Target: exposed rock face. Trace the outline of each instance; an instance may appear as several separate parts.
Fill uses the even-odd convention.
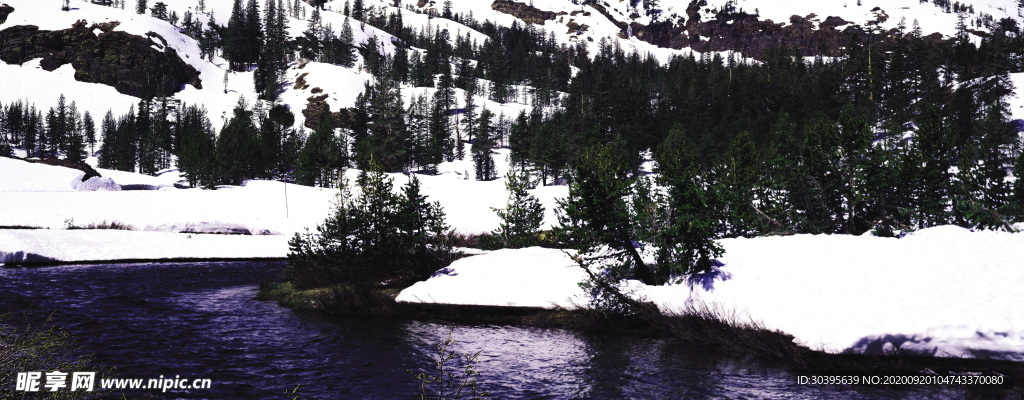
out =
[[[14,10],[14,8],[9,5],[5,3],[1,4],[0,5],[0,24],[1,24],[5,23],[7,18]]]
[[[57,31],[43,31],[32,25],[16,26],[0,31],[0,59],[10,64],[21,64],[32,59],[42,58],[40,66],[47,71],[52,71],[65,64],[70,64],[75,68],[75,80],[112,86],[119,92],[141,98],[148,98],[170,96],[183,89],[185,84],[190,84],[197,88],[202,88],[198,71],[183,61],[174,50],[166,46],[166,40],[151,31],[147,37],[112,31],[116,24],[95,24],[86,28],[86,21],[79,21],[69,29]],[[94,29],[100,29],[99,37],[94,33]]]
[[[323,116],[329,115],[334,128],[350,128],[349,123],[351,120],[351,110],[347,109],[343,109],[338,112],[331,112],[330,107],[326,101],[328,94],[322,94],[307,98],[307,107],[301,111],[305,119],[304,126],[310,129],[316,129],[319,122]]]
[[[554,20],[558,14],[550,11],[544,11],[536,8],[524,3],[520,3],[510,0],[496,0],[492,3],[491,8],[496,11],[512,15],[529,24],[538,24],[543,25],[546,20]]]

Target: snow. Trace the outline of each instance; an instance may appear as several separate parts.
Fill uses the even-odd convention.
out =
[[[96,177],[94,176],[83,182],[75,189],[78,191],[118,191],[122,190],[121,186],[109,178]]]
[[[970,356],[972,350],[990,350],[1005,358],[1024,360],[1024,274],[1019,265],[1024,256],[1024,234],[970,231],[953,227],[937,227],[917,232],[901,239],[836,235],[805,235],[723,240],[726,281],[715,281],[713,291],[681,285],[651,286],[627,282],[634,295],[656,302],[665,312],[677,312],[702,304],[796,336],[798,343],[829,352],[882,352],[889,348],[942,356]],[[86,261],[137,259],[285,257],[291,234],[314,228],[329,215],[337,190],[258,180],[211,190],[174,188],[181,175],[172,169],[155,176],[101,169],[103,187],[133,189],[120,191],[79,191],[83,171],[0,158],[0,226],[34,227],[38,230],[0,230],[0,263],[31,260]],[[567,308],[585,304],[587,298],[578,285],[585,275],[561,250],[532,248],[496,251],[459,260],[438,274],[401,292],[399,301]],[[200,73],[203,89],[187,85],[174,98],[206,107],[215,128],[223,125],[240,98],[252,105],[255,93],[251,72],[227,72],[224,59],[201,60],[197,43],[163,21],[123,10],[72,0],[70,12],[59,12],[57,2],[5,0],[16,9],[0,29],[29,23],[46,30],[66,29],[77,20],[121,22],[115,29],[138,35],[154,32]],[[0,63],[0,102],[26,99],[45,110],[62,94],[98,122],[109,109],[119,116],[140,100],[103,85],[75,81],[70,64],[46,73],[35,59],[18,66]],[[954,34],[957,15],[941,13],[932,3],[913,0],[869,0],[840,2],[739,0],[735,6],[783,24],[793,15],[816,14],[818,22],[834,15],[862,25],[876,17],[870,10],[878,5],[890,16],[880,27],[893,28],[905,17],[908,31],[916,18],[925,34],[936,32]],[[499,220],[492,209],[506,206],[504,178],[484,183],[473,180],[472,161],[464,160],[440,164],[438,176],[419,176],[424,194],[444,207],[450,226],[462,233],[485,233],[497,228]],[[282,100],[295,113],[297,126],[303,124],[302,110],[315,87],[322,89],[333,112],[352,105],[370,76],[357,68],[315,63],[291,66]],[[590,11],[590,15],[564,15],[535,28],[554,33],[557,42],[565,44],[588,43],[592,56],[601,38],[614,38],[619,28],[594,9],[564,0],[537,1],[539,9],[556,12]],[[490,10],[491,1],[453,0],[453,10],[508,27],[516,18]],[[406,24],[427,25],[484,40],[483,35],[453,21],[401,10]],[[530,190],[546,208],[544,228],[555,226],[556,200],[568,195],[566,186],[543,186]],[[975,11],[1018,20],[1015,3],[1005,0],[974,0]],[[663,60],[691,50],[662,49],[632,38],[618,41],[626,52],[634,50]],[[389,54],[395,49],[387,33],[351,20],[356,42],[363,43],[375,35]],[[212,14],[221,25],[228,21],[233,0],[206,0],[208,12],[197,16],[204,24]],[[523,104],[500,104],[478,97],[474,102],[510,119],[530,108]],[[333,1],[321,17],[338,33],[345,17],[338,12],[343,2]],[[663,16],[683,15],[688,1],[662,0]],[[196,6],[195,0],[163,0],[180,15]],[[1024,119],[1024,104],[1019,95],[1008,100],[1013,119]],[[611,1],[607,8],[621,20],[628,20],[628,3]],[[404,104],[420,94],[431,95],[435,89],[403,87]],[[72,230],[68,227],[120,224],[132,230]],[[307,22],[289,17],[289,34],[296,38],[306,29]],[[508,167],[508,149],[494,155],[500,177]],[[567,34],[568,21],[590,26],[584,34]],[[388,0],[367,0],[367,6],[392,10]],[[294,81],[303,73],[309,88],[294,89]],[[719,8],[726,0],[709,0],[706,9]],[[1011,74],[1016,87],[1024,83],[1024,74]],[[399,186],[409,179],[406,175],[392,174]],[[462,89],[455,89],[460,108],[464,105]],[[198,233],[249,233],[238,235],[211,235]],[[359,171],[349,170],[346,174],[352,181]],[[649,23],[651,18],[642,15],[636,22]],[[313,9],[302,1],[308,17]]]
[[[585,279],[585,273],[573,264],[558,250],[534,247],[516,250],[506,249],[455,261],[450,266],[435,273],[430,280],[417,283],[401,292],[396,300],[406,302],[554,308],[571,308],[586,304],[588,297],[577,283]],[[542,279],[530,279],[525,277],[545,277]]]
[[[686,285],[647,286],[632,280],[625,285],[634,297],[655,302],[664,313],[680,313],[691,307],[708,307],[726,316],[737,315],[741,323],[752,322],[793,335],[798,343],[825,352],[880,352],[888,346],[918,354],[969,358],[977,350],[996,352],[996,357],[1024,361],[1024,292],[1018,290],[1024,283],[1020,262],[1024,257],[1024,233],[973,231],[951,226],[942,226],[919,231],[901,239],[843,235],[804,235],[721,240],[726,253],[720,260],[731,279],[715,282],[712,290]],[[460,260],[428,280],[402,291],[399,301],[494,305],[522,305],[569,308],[585,303],[585,296],[577,285],[585,276],[567,255],[558,250],[534,248],[498,251]]]
[[[67,192],[74,191],[82,181],[85,172],[76,169],[39,164],[8,158],[0,157],[0,193],[17,191],[22,192]],[[5,208],[10,209],[5,203]]]
[[[240,186],[224,186],[217,190],[175,189],[173,185],[180,179],[176,169],[169,170],[157,177],[128,172],[98,169],[103,178],[109,178],[126,190],[117,192],[74,192],[84,173],[77,170],[31,163],[0,157],[0,203],[5,205],[0,212],[0,226],[27,226],[62,230],[70,218],[81,225],[117,222],[132,226],[134,230],[167,232],[248,231],[253,233],[291,236],[308,228],[313,229],[328,216],[338,189],[316,188],[273,181],[251,180]],[[447,222],[461,233],[472,234],[489,232],[497,228],[500,221],[491,207],[505,208],[508,196],[503,175],[507,170],[508,149],[501,149],[494,157],[500,179],[487,182],[474,181],[472,160],[466,159],[439,165],[439,175],[419,175],[423,192],[430,201],[440,201],[448,215]],[[538,187],[531,191],[546,208],[545,227],[553,226],[557,222],[554,212],[557,199],[568,195],[566,186]],[[410,179],[403,174],[392,174],[397,188]],[[346,175],[350,182],[355,182],[359,170],[349,170]]]
[[[0,230],[0,264],[27,261],[98,261],[121,260],[153,260],[183,258],[207,259],[216,258],[279,258],[287,252],[287,238],[280,236],[249,236],[169,233],[163,232],[133,232],[121,230]]]
[[[1024,94],[1024,73],[1014,73],[1009,74],[1011,83],[1012,83],[1015,90],[1015,94],[1007,97],[1008,105],[1010,113],[1010,119],[1013,120],[1019,119],[1024,120],[1024,97],[1021,96]]]

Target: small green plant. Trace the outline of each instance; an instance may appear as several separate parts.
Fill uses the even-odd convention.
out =
[[[59,328],[50,317],[37,326],[27,322],[28,314],[26,313],[19,318],[12,314],[0,314],[0,398],[22,398],[26,393],[8,392],[15,388],[15,380],[18,372],[37,371],[93,371],[106,372],[91,365],[91,359],[75,341],[69,333]],[[96,397],[96,392],[89,393],[82,391],[47,392],[50,399],[78,399]]]
[[[489,394],[478,389],[477,377],[479,373],[476,369],[480,352],[460,354],[451,349],[455,343],[452,337],[453,328],[448,333],[447,338],[435,345],[435,362],[437,375],[421,370],[418,374],[408,371],[415,376],[418,383],[417,390],[417,399],[424,400],[452,400],[463,399],[476,400],[488,398]],[[464,366],[461,371],[452,365],[459,358],[463,358]]]

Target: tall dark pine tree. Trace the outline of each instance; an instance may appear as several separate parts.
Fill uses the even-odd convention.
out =
[[[476,137],[472,145],[473,158],[477,180],[486,181],[492,180],[498,178],[495,169],[495,164],[493,159],[495,144],[493,137],[494,129],[492,120],[494,115],[489,110],[485,108],[481,113],[479,117],[479,124]]]
[[[101,129],[102,141],[98,158],[98,167],[103,168],[110,169],[114,168],[115,162],[114,158],[115,144],[117,141],[117,123],[111,110],[108,110],[101,123]]]
[[[86,111],[82,119],[84,136],[85,143],[89,145],[89,155],[93,156],[95,152],[96,136],[96,128],[95,123],[89,111]]]
[[[233,111],[233,116],[221,131],[216,144],[217,153],[216,158],[216,167],[219,181],[223,183],[237,185],[246,179],[250,179],[256,176],[256,165],[258,158],[259,145],[257,137],[257,129],[253,122],[252,112],[241,98]]]
[[[286,67],[284,59],[285,46],[282,28],[278,26],[278,11],[274,0],[267,0],[264,25],[266,42],[263,50],[257,54],[257,66],[253,76],[255,87],[260,98],[273,101],[277,99],[280,77]]]
[[[339,38],[342,46],[338,58],[338,64],[345,67],[350,68],[355,65],[356,57],[356,45],[355,47],[353,32],[348,18],[344,18],[344,19]]]
[[[136,118],[136,128],[138,148],[138,160],[139,172],[146,174],[151,174],[158,170],[158,164],[159,142],[154,131],[155,126],[152,113],[153,105],[150,101],[142,100],[139,104],[138,114]]]
[[[178,128],[180,139],[180,146],[177,162],[177,166],[191,187],[197,187],[201,186],[212,187],[215,183],[215,160],[216,154],[214,133],[205,109],[192,105],[183,110]]]
[[[246,57],[249,55],[249,39],[245,37],[246,29],[246,15],[245,11],[242,7],[241,0],[234,0],[233,5],[224,40],[224,56],[229,62],[231,70],[238,71],[244,70]]]
[[[665,228],[655,236],[654,241],[658,249],[658,280],[668,280],[672,274],[684,274],[710,270],[715,261],[724,251],[715,240],[717,231],[723,220],[720,197],[714,190],[714,173],[701,164],[693,146],[687,142],[685,130],[675,125],[656,153],[661,183],[668,188]]]
[[[374,85],[367,84],[359,104],[366,116],[366,136],[357,135],[354,145],[356,163],[362,169],[368,168],[372,162],[389,172],[406,171],[410,165],[412,141],[407,130],[404,115],[405,111],[398,82],[390,79],[386,75]]]
[[[338,180],[348,163],[346,151],[347,144],[339,140],[336,136],[332,121],[328,118],[322,118],[316,128],[306,141],[302,149],[299,153],[296,169],[296,183],[304,185],[326,187],[331,187],[338,183]]]
[[[248,65],[256,62],[264,49],[264,41],[265,39],[260,16],[259,8],[257,0],[248,0],[245,12],[243,34],[245,47],[243,61]]]
[[[363,0],[354,0],[352,7],[351,14],[351,18],[361,21],[363,21],[365,8],[364,10]]]
[[[115,162],[113,168],[118,170],[127,171],[136,171],[136,167],[139,159],[138,151],[139,145],[135,110],[133,105],[127,114],[122,116],[118,121],[117,126],[116,142],[113,151]]]

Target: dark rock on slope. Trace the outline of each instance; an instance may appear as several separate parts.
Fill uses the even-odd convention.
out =
[[[141,98],[148,98],[170,96],[182,90],[185,84],[190,84],[197,88],[202,88],[198,71],[183,61],[173,49],[165,46],[166,40],[152,32],[145,37],[112,30],[117,23],[95,24],[87,28],[85,20],[76,23],[69,29],[57,31],[44,31],[35,26],[25,25],[10,27],[0,32],[0,59],[10,64],[20,64],[36,58],[42,58],[40,66],[49,72],[69,63],[74,67],[76,80],[113,86],[118,92]],[[93,31],[97,29],[102,32],[97,36]]]
[[[509,0],[496,0],[492,3],[491,8],[496,11],[512,15],[529,24],[543,24],[547,20],[554,20],[557,15],[555,12],[541,10],[524,3],[520,3]]]
[[[9,5],[5,3],[1,4],[0,5],[0,24],[1,24],[5,23],[7,18],[14,10],[14,8]]]

